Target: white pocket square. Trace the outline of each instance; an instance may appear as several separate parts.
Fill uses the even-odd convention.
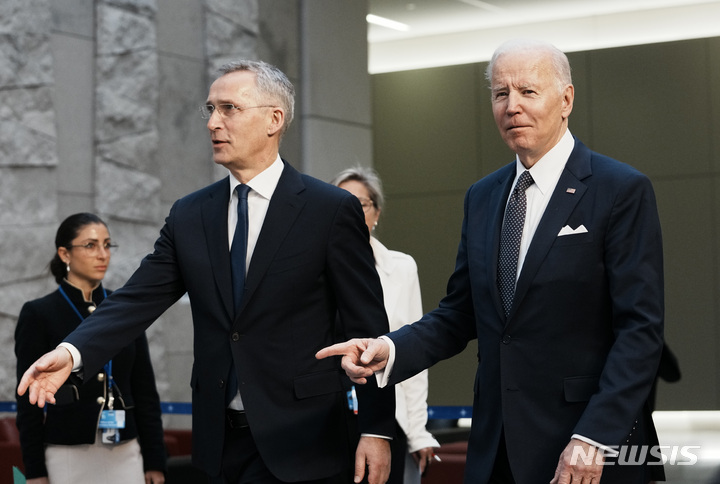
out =
[[[558,234],[558,237],[562,236],[580,234],[585,233],[589,232],[588,231],[585,226],[581,224],[581,225],[576,228],[577,229],[573,229],[568,225],[564,226],[560,231]]]

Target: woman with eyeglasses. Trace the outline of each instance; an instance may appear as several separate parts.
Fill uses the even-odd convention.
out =
[[[27,395],[18,398],[17,420],[27,484],[161,484],[165,482],[166,459],[159,397],[157,391],[146,338],[142,336],[111,359],[97,375],[82,386],[72,375],[56,393],[56,404],[48,406],[47,411],[29,404]],[[60,224],[55,237],[56,252],[50,263],[50,271],[58,285],[57,289],[44,297],[25,303],[20,312],[15,334],[18,382],[29,366],[42,355],[53,349],[99,305],[109,293],[102,284],[114,247],[106,224],[96,214],[79,213],[70,216]]]
[[[417,265],[410,255],[388,249],[372,235],[380,216],[384,199],[379,176],[371,169],[360,167],[345,170],[336,176],[331,183],[352,193],[360,200],[369,234],[377,271],[383,288],[385,306],[391,332],[417,320],[423,315]],[[391,443],[392,456],[391,471],[388,484],[420,484],[422,472],[434,461],[433,448],[441,446],[426,428],[428,382],[427,369],[415,376],[396,385],[396,406],[397,436]]]

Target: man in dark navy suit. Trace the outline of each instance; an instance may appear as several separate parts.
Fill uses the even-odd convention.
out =
[[[193,406],[193,462],[210,476],[213,484],[302,482],[343,483],[367,475],[371,484],[384,484],[389,474],[389,438],[394,432],[394,389],[359,388],[359,427],[361,434],[353,465],[351,443],[358,440],[348,432],[349,411],[342,381],[344,377],[338,361],[314,359],[314,354],[340,334],[349,337],[375,337],[388,331],[388,324],[360,201],[348,192],[299,173],[279,156],[280,139],[293,118],[294,88],[282,71],[262,62],[243,61],[224,66],[201,109],[211,136],[214,161],[228,169],[231,175],[174,203],[152,253],[146,257],[125,286],[115,292],[57,349],[42,358],[27,371],[18,388],[20,395],[29,389],[31,403],[54,402],[54,393],[74,367],[92,375],[108,358],[143,331],[187,291],[191,301],[194,327],[194,362],[191,378]],[[243,229],[242,263],[235,265],[235,248],[236,226]]]
[[[648,178],[629,166],[592,151],[569,133],[568,119],[573,107],[574,93],[567,56],[551,45],[530,41],[510,41],[496,51],[488,67],[493,114],[501,136],[516,155],[515,161],[472,185],[465,198],[461,241],[446,297],[418,322],[378,339],[350,341],[319,352],[318,357],[343,354],[343,367],[356,382],[366,381],[375,371],[379,385],[396,383],[463,350],[470,340],[477,339],[478,362],[465,483],[539,484],[618,483],[642,484],[663,478],[662,464],[645,458],[657,438],[647,401],[657,370],[663,344],[664,307],[661,232],[654,194]]]

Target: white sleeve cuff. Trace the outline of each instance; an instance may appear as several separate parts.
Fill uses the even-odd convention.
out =
[[[362,433],[361,436],[362,437],[368,437],[377,438],[390,441],[394,440],[391,437],[377,434]]]
[[[82,367],[82,361],[81,356],[79,352],[76,347],[69,343],[62,342],[57,346],[62,347],[69,351],[73,360],[73,366],[72,371],[75,372],[79,371]]]
[[[396,353],[394,344],[392,340],[385,335],[378,337],[387,343],[389,347],[389,354],[387,363],[386,367],[382,370],[375,372],[376,379],[378,388],[383,388],[387,386],[394,365],[395,357],[395,353]]]
[[[592,445],[604,451],[605,455],[614,457],[619,455],[618,450],[599,443],[593,440],[578,434],[573,434],[571,438],[579,440]]]

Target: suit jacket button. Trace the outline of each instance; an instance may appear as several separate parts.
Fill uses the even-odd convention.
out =
[[[235,342],[239,341],[240,337],[240,334],[237,332],[233,332],[231,336],[232,341]]]
[[[511,338],[511,336],[506,334],[506,336],[505,334],[502,340],[502,343],[506,345],[510,344]]]
[[[220,380],[219,381],[218,387],[220,388],[224,388],[225,384],[225,381],[222,379]]]

